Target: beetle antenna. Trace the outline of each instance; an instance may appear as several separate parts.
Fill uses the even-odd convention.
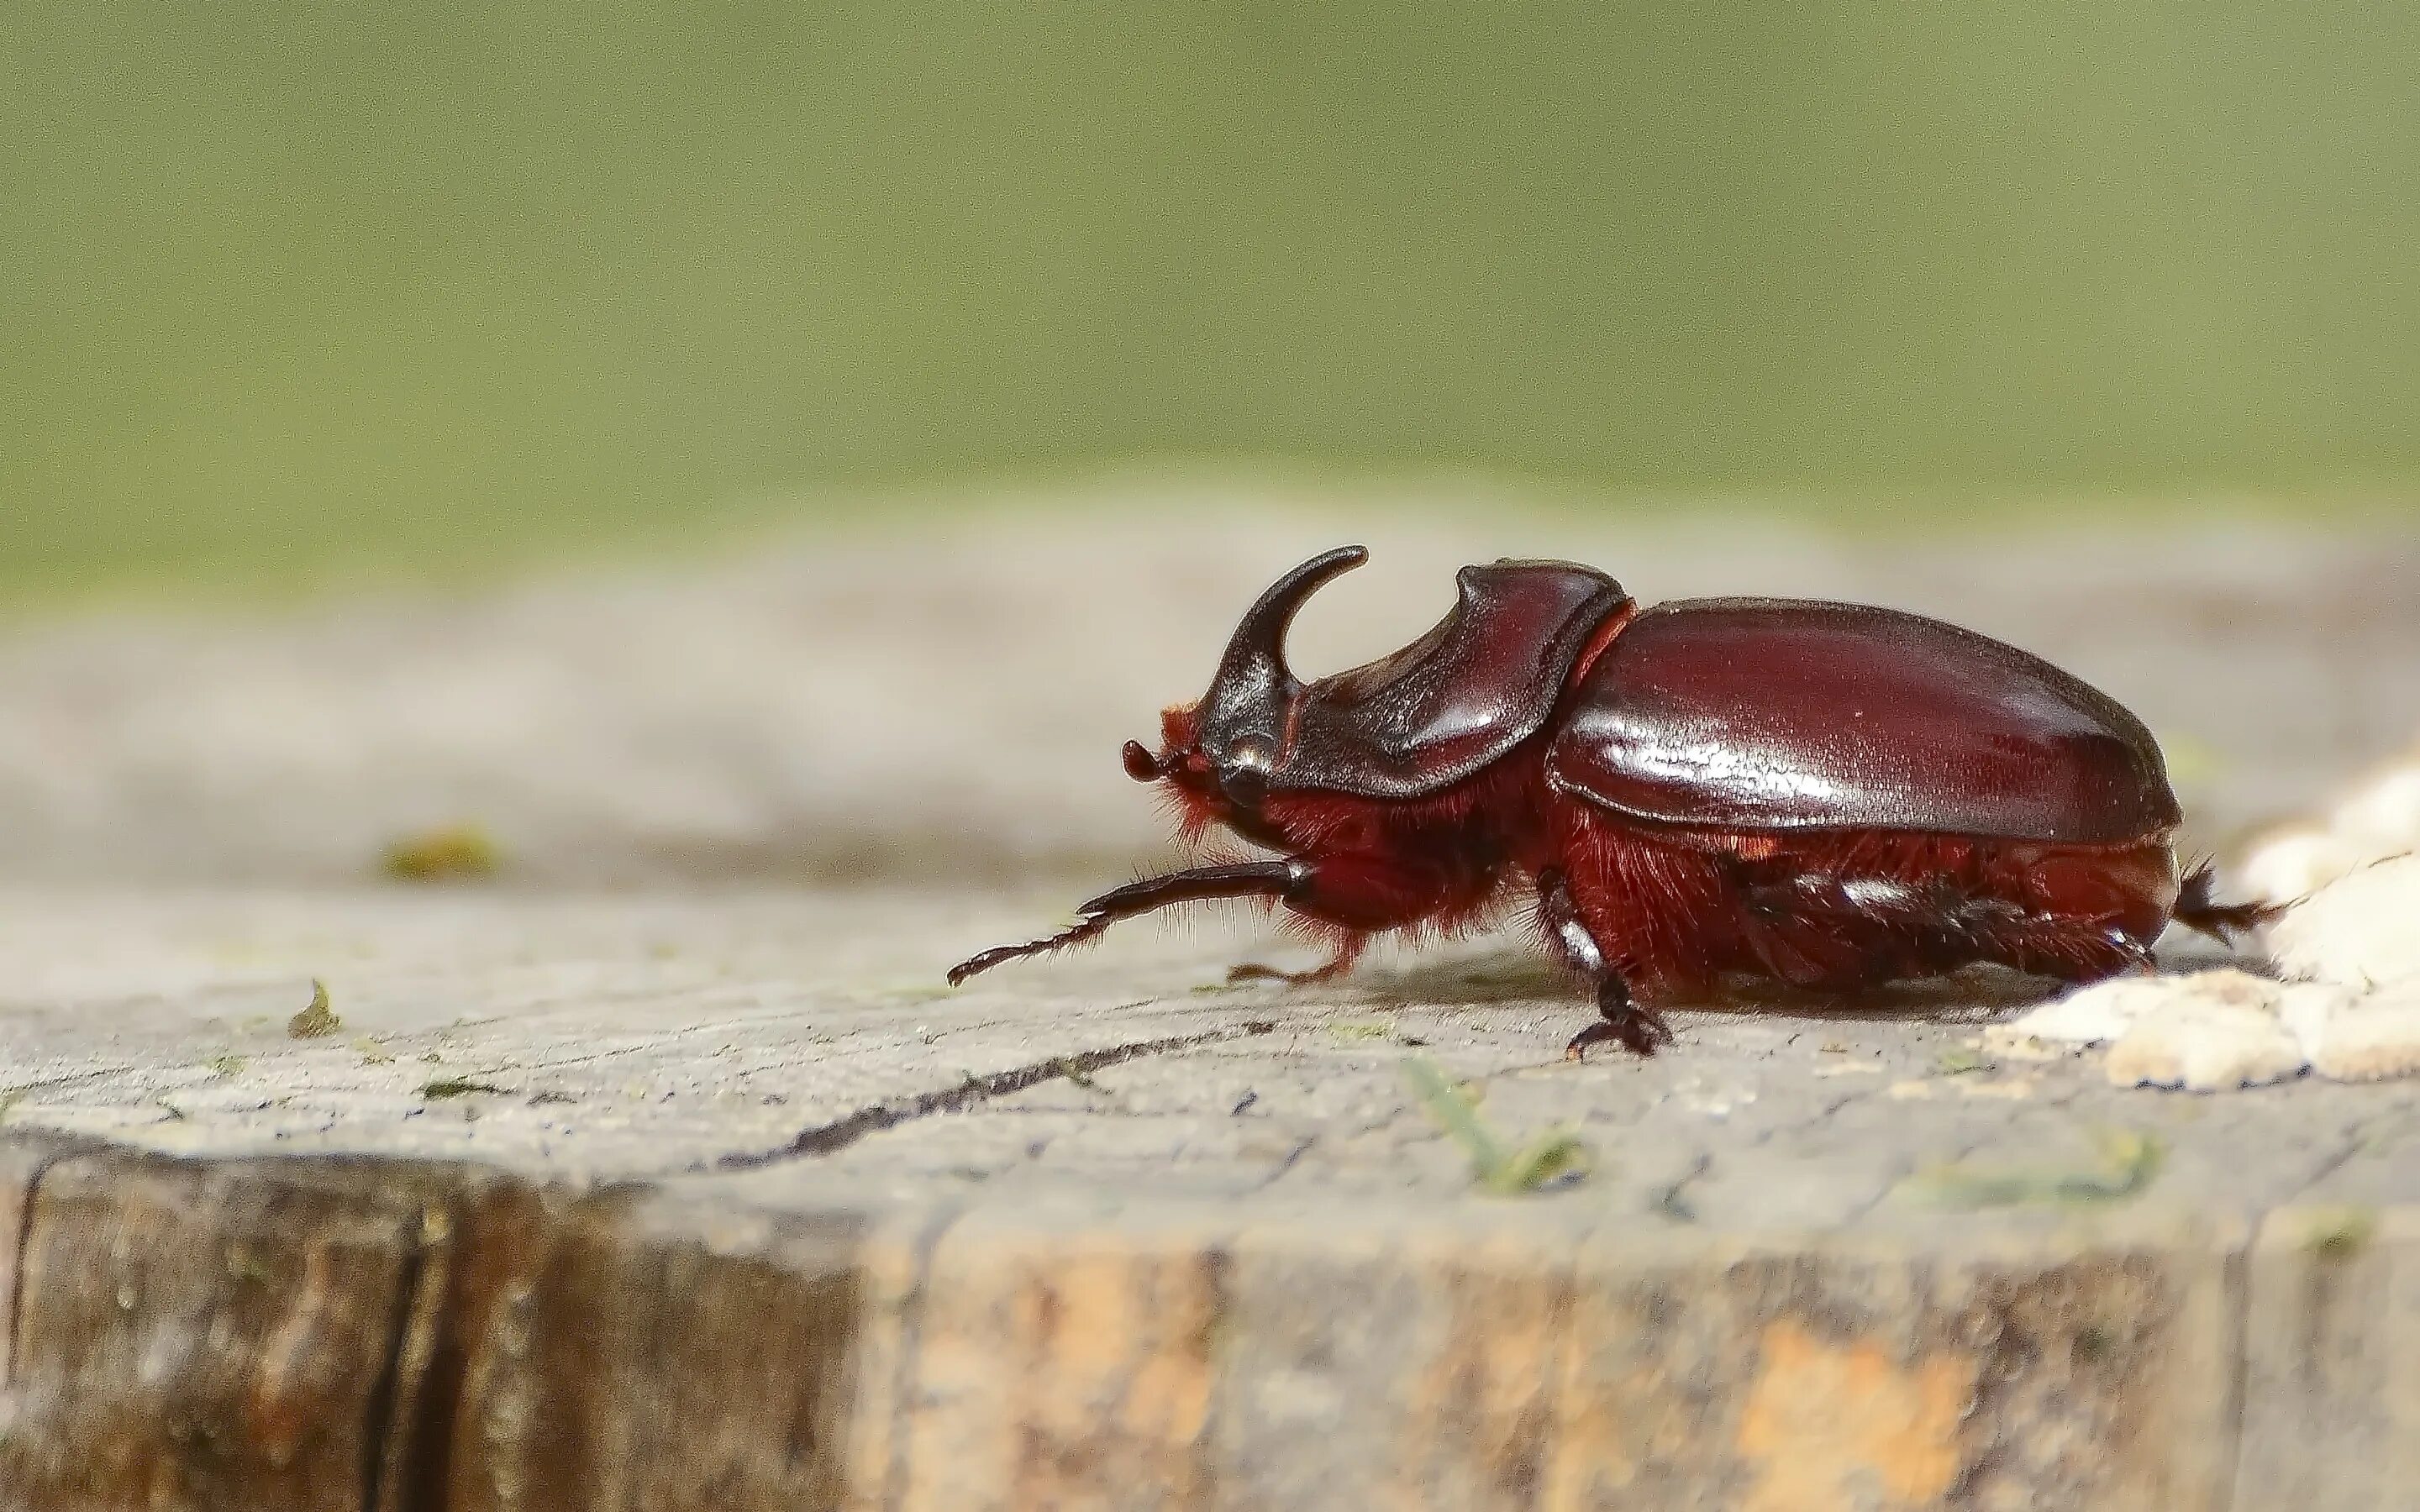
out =
[[[1307,883],[1311,873],[1306,862],[1280,858],[1224,866],[1200,867],[1164,875],[1143,878],[1080,903],[1076,923],[1053,934],[1029,943],[998,947],[976,953],[950,969],[946,977],[952,987],[1012,959],[1054,951],[1089,942],[1119,920],[1182,903],[1245,897],[1283,900],[1295,895]]]
[[[1126,774],[1136,781],[1146,782],[1155,780],[1164,775],[1167,769],[1142,742],[1129,739],[1121,749],[1122,764]]]

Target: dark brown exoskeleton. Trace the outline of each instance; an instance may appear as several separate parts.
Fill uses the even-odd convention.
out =
[[[1243,618],[1202,700],[1165,711],[1159,750],[1128,741],[1122,757],[1131,778],[1170,784],[1191,839],[1218,825],[1279,857],[1195,868],[1118,887],[1081,905],[1078,924],[1047,939],[983,951],[950,971],[953,984],[1010,959],[1085,942],[1116,920],[1191,900],[1270,898],[1334,944],[1334,959],[1303,980],[1342,973],[1377,932],[1462,929],[1528,887],[1545,944],[1594,982],[1601,1017],[1570,1041],[1572,1055],[1608,1039],[1644,1056],[1671,1036],[1654,1004],[1708,995],[1727,972],[1841,992],[1987,962],[2077,982],[2150,964],[2152,943],[2171,919],[2223,938],[2259,922],[2259,909],[2214,903],[2207,868],[2181,877],[2172,841],[2181,815],[2155,740],[2136,717],[2106,696],[2028,653],[1934,620],[1873,607],[1774,599],[1683,600],[1642,610],[1609,576],[1573,563],[1507,561],[1462,569],[1459,605],[1428,634],[1385,659],[1305,685],[1288,671],[1282,647],[1294,612],[1317,586],[1367,559],[1353,546],[1305,562],[1268,590]]]

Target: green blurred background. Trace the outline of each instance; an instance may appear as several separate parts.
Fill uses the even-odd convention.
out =
[[[448,572],[581,544],[692,535],[698,519],[959,505],[991,479],[1076,480],[1105,467],[1294,468],[1359,479],[1450,471],[1535,484],[1563,501],[1778,496],[1854,511],[1880,499],[1969,514],[2037,497],[2154,500],[2253,494],[2288,507],[2412,508],[2420,435],[2420,8],[2279,4],[1783,5],[1063,4],[303,4],[0,0],[0,597],[209,580],[274,585],[355,569]]]

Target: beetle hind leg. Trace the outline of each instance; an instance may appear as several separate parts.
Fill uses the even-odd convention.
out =
[[[1804,987],[1854,989],[1894,978],[1948,972],[1975,962],[1990,962],[2030,974],[2084,981],[2153,965],[2151,947],[2107,916],[2055,913],[1940,880],[1911,883],[1877,878],[1843,878],[1812,872],[1744,887],[1748,944],[1772,976]]]
[[[1231,983],[1271,981],[1290,986],[1304,986],[1323,984],[1342,976],[1352,968],[1361,952],[1361,942],[1357,939],[1338,949],[1330,960],[1319,966],[1300,971],[1290,971],[1259,963],[1241,963],[1230,967],[1226,980]]]
[[[2094,980],[2131,970],[2148,972],[2157,968],[2151,943],[2107,920],[2032,913],[1996,900],[1980,900],[1961,912],[1959,923],[1964,937],[1977,943],[1980,957],[2024,972],[2073,981]]]
[[[1593,980],[1601,1018],[1574,1036],[1565,1048],[1566,1059],[1582,1060],[1589,1046],[1612,1041],[1641,1057],[1652,1056],[1660,1045],[1672,1043],[1673,1032],[1659,1012],[1637,1002],[1617,966],[1613,965],[1581,919],[1560,871],[1548,870],[1538,876],[1539,918],[1556,948],[1573,966]]]

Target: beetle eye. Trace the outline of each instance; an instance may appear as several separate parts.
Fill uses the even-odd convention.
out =
[[[1127,740],[1122,748],[1122,762],[1126,774],[1137,782],[1153,781],[1162,775],[1162,769],[1151,751],[1139,741]]]
[[[1221,791],[1229,800],[1238,808],[1249,810],[1258,809],[1267,791],[1267,773],[1263,767],[1249,765],[1233,768],[1220,775]]]
[[[1218,775],[1220,788],[1231,802],[1242,809],[1256,809],[1266,793],[1270,763],[1269,751],[1258,738],[1247,738],[1236,743],[1230,750]]]

